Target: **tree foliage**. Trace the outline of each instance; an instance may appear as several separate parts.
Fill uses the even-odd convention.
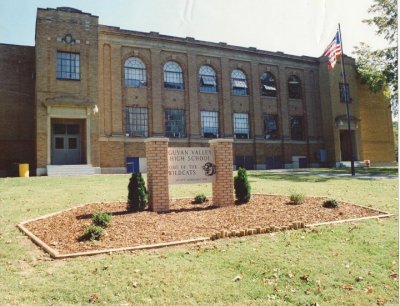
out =
[[[245,168],[240,168],[239,167],[237,176],[234,177],[234,187],[236,199],[237,199],[239,203],[245,203],[249,202],[251,195],[251,187],[249,183],[248,178],[247,172]]]
[[[397,28],[397,0],[374,0],[374,4],[369,8],[368,13],[373,14],[372,18],[362,21],[374,27],[378,35],[383,37],[388,43],[388,47],[383,49],[376,50],[372,50],[368,44],[362,43],[355,49],[357,70],[362,83],[367,84],[373,92],[383,91],[391,100],[392,109],[397,113],[398,99],[398,82],[397,69],[398,65]]]
[[[132,173],[128,187],[128,196],[127,211],[142,211],[146,208],[147,204],[148,196],[148,192],[145,186],[145,183],[141,173]]]

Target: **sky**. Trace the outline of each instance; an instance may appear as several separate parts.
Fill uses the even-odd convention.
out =
[[[0,0],[0,43],[34,46],[36,8],[54,8],[62,6],[72,7],[99,17],[99,24],[119,27],[122,29],[147,32],[153,31],[161,34],[182,37],[194,37],[195,39],[213,42],[225,42],[231,45],[246,47],[255,47],[262,50],[283,52],[287,54],[319,57],[335,35],[339,22],[341,26],[344,53],[353,57],[354,47],[361,42],[366,42],[374,48],[381,48],[386,45],[385,41],[376,36],[374,29],[361,21],[372,16],[367,11],[372,4],[373,0],[251,0],[244,1],[232,0],[43,0]]]

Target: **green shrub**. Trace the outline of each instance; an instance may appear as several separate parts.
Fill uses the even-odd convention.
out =
[[[128,201],[127,210],[130,211],[143,211],[146,207],[147,206],[148,194],[147,190],[145,186],[145,183],[141,174],[142,173],[132,173],[129,184],[128,185]]]
[[[199,204],[204,203],[207,199],[207,197],[203,194],[199,194],[195,196],[194,201],[195,204]]]
[[[251,194],[251,187],[248,181],[248,177],[247,172],[245,168],[239,168],[237,176],[234,177],[234,186],[236,199],[237,199],[239,203],[246,203],[250,200]]]
[[[105,228],[110,224],[112,217],[110,214],[104,212],[101,212],[93,214],[92,218],[93,224]]]
[[[328,208],[337,208],[339,204],[338,204],[337,200],[333,199],[331,199],[324,201],[323,206],[323,207]]]
[[[305,199],[305,195],[301,193],[292,193],[290,196],[290,202],[293,204],[298,205],[303,203]]]
[[[92,224],[85,228],[84,235],[84,239],[92,241],[97,240],[99,240],[104,234],[104,230],[102,227]]]

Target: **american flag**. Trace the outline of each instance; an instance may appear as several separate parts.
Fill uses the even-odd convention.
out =
[[[334,38],[324,51],[322,56],[326,56],[329,57],[328,67],[329,69],[333,69],[337,61],[337,59],[342,53],[341,43],[340,38],[339,32],[338,30]]]

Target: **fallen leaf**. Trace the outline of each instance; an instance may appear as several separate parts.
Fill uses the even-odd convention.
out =
[[[239,275],[238,275],[232,280],[235,282],[239,281],[243,278]]]
[[[276,296],[274,295],[269,295],[267,296],[269,300],[276,300]]]
[[[385,305],[386,304],[386,300],[384,299],[377,299],[377,305]]]
[[[368,286],[365,290],[366,293],[373,293],[373,288],[369,287]]]
[[[358,282],[360,282],[364,280],[363,277],[359,276],[357,276],[355,280]]]
[[[309,275],[304,275],[300,276],[300,279],[307,282],[309,281]]]
[[[343,288],[341,289],[349,290],[349,291],[353,290],[353,286],[350,284],[345,284],[341,286]]]
[[[396,272],[392,272],[390,275],[391,278],[396,279],[398,278],[398,274]]]
[[[97,302],[99,298],[97,294],[98,293],[92,293],[90,297],[89,298],[89,303],[93,303],[92,304]]]

